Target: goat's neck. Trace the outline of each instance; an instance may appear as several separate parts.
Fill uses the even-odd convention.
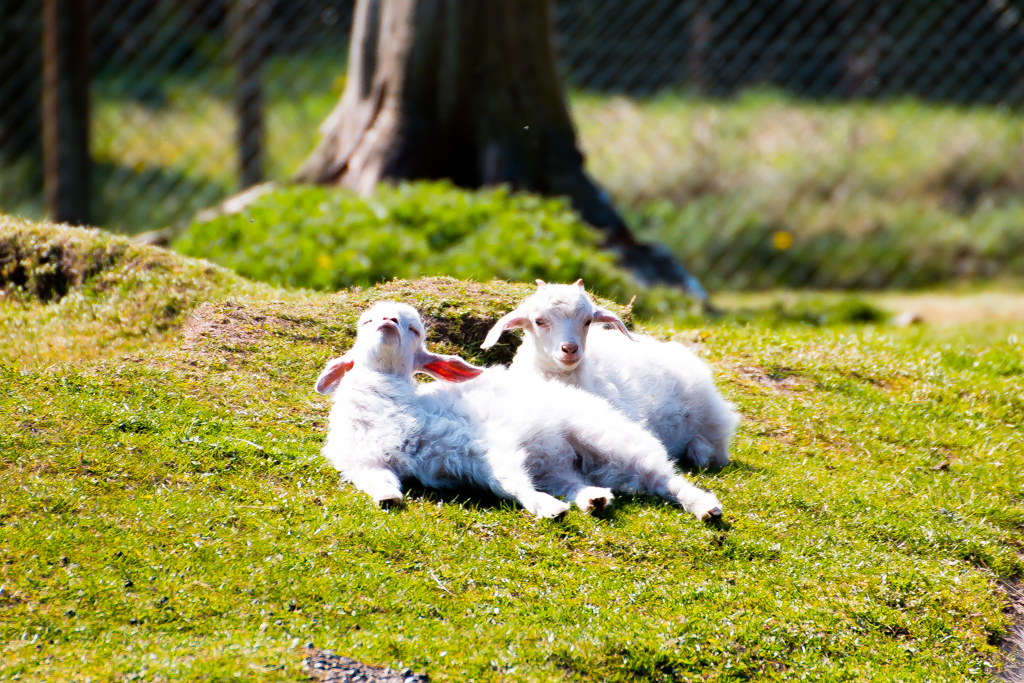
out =
[[[401,404],[415,401],[415,384],[413,380],[398,374],[383,372],[375,369],[356,366],[343,380],[339,389],[344,388],[346,395],[359,400],[365,397],[374,400]]]

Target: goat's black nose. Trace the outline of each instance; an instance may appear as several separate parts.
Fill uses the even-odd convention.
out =
[[[384,320],[393,322],[397,324],[399,320],[395,317],[384,317]]]
[[[576,354],[579,348],[578,344],[569,342],[571,343],[563,343],[561,346],[561,352],[568,354]]]

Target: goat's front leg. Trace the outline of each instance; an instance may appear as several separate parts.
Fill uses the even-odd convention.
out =
[[[714,493],[698,488],[680,475],[675,475],[665,482],[663,492],[656,492],[661,496],[678,503],[686,510],[701,520],[715,520],[720,519],[723,513],[721,505]]]
[[[520,451],[505,453],[492,453],[490,459],[492,466],[490,485],[492,490],[501,497],[515,500],[527,510],[539,518],[554,518],[563,516],[569,509],[570,505],[536,489],[524,465],[526,454]]]
[[[382,507],[387,507],[401,505],[403,501],[400,480],[391,470],[381,466],[376,466],[345,472],[345,478],[349,481],[358,489],[370,495],[376,504]]]

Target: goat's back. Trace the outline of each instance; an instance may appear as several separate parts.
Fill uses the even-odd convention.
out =
[[[662,342],[643,335],[636,335],[637,342],[630,341],[617,331],[598,328],[590,332],[579,378],[582,388],[605,397],[632,418],[640,421],[658,437],[672,456],[680,456],[699,434],[707,436],[709,441],[723,444],[712,459],[723,464],[729,460],[725,449],[735,425],[733,409],[718,394],[709,367],[691,350],[676,342]]]

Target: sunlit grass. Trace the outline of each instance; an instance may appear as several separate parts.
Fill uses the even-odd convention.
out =
[[[806,196],[840,205],[862,194],[894,201],[910,200],[957,210],[964,203],[997,203],[1024,190],[1024,116],[997,108],[930,104],[909,99],[879,102],[812,102],[770,92],[753,92],[734,100],[718,101],[671,94],[639,101],[583,93],[572,98],[573,110],[591,171],[626,205],[635,206],[655,200],[669,200],[677,204],[707,194],[724,194],[753,190],[783,205]]]
[[[735,100],[715,101],[672,95],[637,101],[623,97],[578,93],[569,98],[590,170],[620,203],[631,207],[662,199],[678,204],[699,196],[753,190],[783,205],[807,194],[840,205],[862,194],[894,201],[917,200],[931,206],[959,209],[963,202],[996,204],[1024,190],[1024,117],[992,107],[969,108],[908,100],[877,103],[816,103],[768,93],[750,94]],[[171,87],[161,107],[120,99],[99,101],[95,124],[94,156],[133,167],[170,166],[226,181],[234,177],[234,129],[230,100],[212,93],[220,88]],[[332,74],[324,63],[306,79],[310,91],[297,98],[295,88],[284,87],[300,66],[283,63],[269,73],[282,81],[281,87],[268,86],[268,176],[281,179],[293,173],[320,136],[317,130],[343,89],[343,69]]]
[[[744,415],[729,468],[691,476],[724,500],[728,524],[712,528],[657,500],[623,496],[606,516],[594,519],[574,511],[563,522],[537,522],[517,508],[485,497],[414,491],[404,509],[384,513],[339,479],[319,456],[328,403],[310,390],[322,362],[350,345],[357,311],[377,298],[398,298],[417,305],[437,321],[431,342],[480,362],[479,331],[526,292],[528,285],[427,280],[329,295],[265,290],[214,267],[98,234],[6,222],[0,240],[35,244],[29,289],[0,296],[0,320],[15,319],[0,340],[0,678],[24,680],[306,680],[298,666],[306,641],[379,665],[409,666],[439,681],[728,681],[753,679],[987,681],[998,662],[997,643],[1008,622],[997,578],[1022,575],[1024,367],[1013,321],[899,328],[881,322],[817,324],[787,313],[816,307],[825,322],[847,300],[786,294],[777,313],[771,300],[736,300],[731,315],[647,330],[693,344],[712,365],[722,390]],[[62,245],[68,263],[110,263],[67,293],[79,304],[43,303],[31,292],[48,292],[47,244]],[[37,359],[24,352],[27,339],[71,334],[77,324],[93,330],[97,340],[84,354],[67,347]],[[204,300],[211,301],[183,332],[180,323]],[[107,315],[126,300],[122,315]]]
[[[810,102],[771,92],[752,92],[733,100],[719,101],[669,94],[641,100],[578,92],[569,97],[590,172],[606,187],[642,238],[663,242],[712,289],[753,289],[778,286],[843,287],[922,286],[962,279],[1024,277],[1024,116],[994,107],[967,107],[910,100],[848,103]],[[106,224],[129,232],[170,224],[180,226],[200,208],[237,189],[232,109],[225,84],[168,84],[159,107],[120,97],[96,99],[94,157],[114,169],[104,185],[101,213]],[[319,139],[319,126],[336,102],[344,84],[343,66],[328,59],[309,62],[280,60],[268,66],[266,175],[279,180],[290,178]]]
[[[841,287],[918,286],[967,278],[1020,277],[1024,271],[1024,247],[1020,227],[1024,222],[1024,116],[993,107],[967,107],[907,100],[875,102],[809,102],[770,92],[753,92],[733,100],[716,101],[671,94],[640,101],[596,95],[577,95],[572,104],[590,169],[612,191],[641,235],[667,244],[714,289],[786,286]]]
[[[199,211],[238,190],[235,117],[228,72],[217,71],[195,80],[171,78],[159,84],[158,94],[147,99],[126,95],[126,86],[116,81],[98,83],[93,106],[92,154],[104,173],[99,177],[96,223],[130,233],[187,222]],[[288,180],[319,139],[319,125],[334,106],[344,86],[344,58],[320,55],[306,58],[282,57],[269,60],[264,73],[265,130],[264,173],[268,179]]]

